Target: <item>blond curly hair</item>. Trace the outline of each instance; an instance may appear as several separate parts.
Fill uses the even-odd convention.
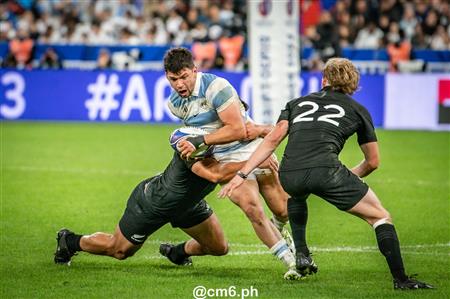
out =
[[[345,58],[330,58],[326,63],[323,70],[323,76],[327,81],[329,86],[334,90],[340,91],[346,94],[352,95],[358,88],[359,81],[360,75],[358,71],[351,61]]]

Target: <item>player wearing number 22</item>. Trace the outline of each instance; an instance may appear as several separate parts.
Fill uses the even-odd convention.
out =
[[[382,205],[377,196],[361,178],[367,176],[379,166],[379,153],[377,140],[371,117],[367,110],[349,96],[357,90],[359,81],[359,73],[349,60],[341,58],[333,58],[328,61],[324,67],[321,91],[289,101],[282,111],[276,126],[265,138],[241,170],[243,177],[270,155],[289,133],[289,137],[279,171],[281,185],[292,196],[288,201],[288,213],[297,254],[296,265],[300,272],[308,271],[310,267],[315,266],[306,243],[305,235],[308,213],[306,200],[311,193],[324,199],[338,208],[363,219],[374,228],[379,249],[386,259],[394,280],[394,289],[407,289],[430,288],[433,287],[406,275],[402,260],[398,238],[389,213]],[[364,157],[363,161],[350,170],[339,161],[338,157],[347,139],[355,133]],[[219,196],[226,196],[243,182],[242,176],[236,176],[220,192]]]

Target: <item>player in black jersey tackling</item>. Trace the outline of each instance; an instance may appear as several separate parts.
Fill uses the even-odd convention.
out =
[[[190,256],[207,255],[223,255],[227,253],[228,246],[218,219],[203,198],[215,189],[216,183],[229,180],[244,163],[236,163],[220,164],[216,163],[210,167],[215,176],[208,178],[212,183],[192,173],[188,165],[176,153],[163,173],[140,182],[133,191],[128,200],[127,206],[122,217],[113,234],[99,232],[89,235],[79,235],[67,229],[60,230],[57,235],[57,247],[54,260],[58,264],[69,264],[73,255],[78,251],[83,251],[94,254],[110,256],[121,260],[131,256],[138,250],[149,236],[165,224],[170,222],[173,227],[179,227],[194,239],[177,245],[162,244],[159,251],[175,264],[184,265],[192,264]]]
[[[288,212],[297,254],[297,270],[303,274],[309,274],[317,271],[317,267],[310,255],[305,238],[306,223],[308,214],[306,200],[311,193],[324,199],[339,209],[350,213],[363,219],[374,228],[379,248],[386,259],[394,280],[394,289],[407,289],[432,288],[431,285],[421,282],[406,275],[402,260],[398,238],[389,213],[383,206],[373,191],[360,178],[367,176],[379,166],[379,153],[377,141],[371,117],[367,110],[349,96],[357,90],[359,81],[359,73],[349,60],[341,58],[332,58],[324,66],[321,91],[289,101],[282,111],[276,126],[267,136],[245,165],[231,181],[220,191],[219,196],[227,196],[244,181],[246,177],[257,165],[270,156],[283,139],[290,134],[279,170],[280,179],[283,187],[292,197],[288,202]],[[357,139],[365,159],[352,169],[348,169],[339,161],[338,156],[348,138],[356,132]]]

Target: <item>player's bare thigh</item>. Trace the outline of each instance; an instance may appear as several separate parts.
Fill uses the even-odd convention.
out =
[[[369,189],[365,196],[353,207],[346,212],[348,212],[365,220],[371,225],[378,221],[382,219],[386,219],[386,222],[391,223],[393,222],[389,213],[382,205],[380,201],[374,192],[369,187]]]
[[[271,211],[279,218],[287,218],[287,200],[289,196],[284,190],[281,185],[277,175],[272,173],[266,173],[262,174],[259,174],[256,176],[259,187],[259,190]]]

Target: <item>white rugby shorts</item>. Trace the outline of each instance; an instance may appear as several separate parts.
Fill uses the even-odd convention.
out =
[[[263,140],[262,138],[257,138],[249,143],[235,150],[218,153],[214,153],[213,156],[217,161],[222,163],[233,162],[240,162],[248,160],[253,153],[254,153],[256,149]],[[268,175],[272,173],[270,169],[262,168],[256,168],[248,175],[248,179],[256,180],[256,175]],[[273,153],[273,157],[277,158]]]

